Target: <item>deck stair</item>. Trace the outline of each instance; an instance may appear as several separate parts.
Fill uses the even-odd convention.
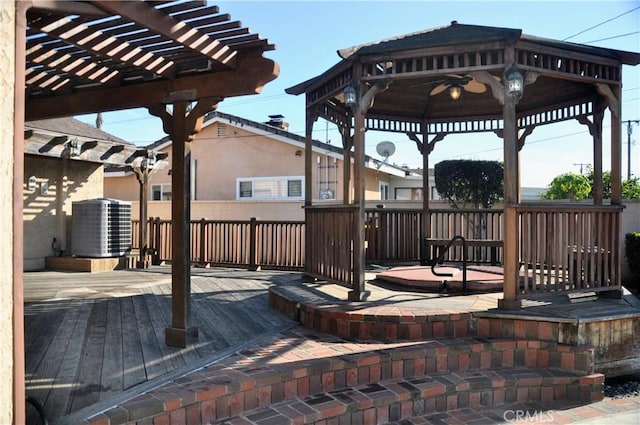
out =
[[[412,342],[385,342],[344,340],[330,335],[321,336],[322,340],[309,339],[309,330],[299,326],[258,347],[244,350],[229,358],[126,401],[88,420],[88,424],[147,424],[202,423],[249,424],[308,424],[345,423],[384,423],[429,413],[447,411],[468,407],[492,407],[524,401],[571,401],[588,403],[601,400],[603,396],[604,375],[593,373],[593,350],[548,342],[462,338]]]

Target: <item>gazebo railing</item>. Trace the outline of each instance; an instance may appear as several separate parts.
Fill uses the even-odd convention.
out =
[[[354,283],[354,249],[355,225],[357,210],[355,206],[324,206],[320,207],[309,207],[305,209],[308,242],[306,252],[305,274],[327,280],[352,288]]]
[[[620,223],[622,207],[614,206],[529,204],[517,206],[520,228],[520,278],[518,295],[523,298],[538,295],[561,292],[565,293],[572,292],[610,291],[621,289],[620,269],[619,265]]]
[[[365,238],[367,245],[365,260],[370,263],[374,262],[383,263],[405,262],[420,261],[421,249],[421,223],[422,211],[413,209],[388,209],[366,209],[365,214]]]
[[[459,236],[464,238],[467,242],[466,248],[458,244],[451,247],[446,253],[443,259],[446,262],[461,262],[464,256],[463,250],[467,249],[466,256],[469,262],[478,264],[489,263],[493,265],[502,264],[504,257],[502,244],[503,236],[503,209],[438,209],[430,211],[430,234],[426,236],[427,261],[438,258],[441,249],[452,239]]]

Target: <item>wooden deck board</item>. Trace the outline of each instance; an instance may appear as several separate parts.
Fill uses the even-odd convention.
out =
[[[251,334],[242,326],[238,326],[241,322],[239,318],[227,308],[223,306],[223,303],[217,302],[213,298],[206,302],[201,299],[194,302],[194,305],[201,309],[201,316],[206,318],[204,325],[212,329],[217,329],[228,345],[232,345],[250,338]],[[192,286],[200,289],[200,283],[196,281]]]
[[[186,370],[234,347],[240,347],[248,341],[293,325],[292,321],[268,307],[267,288],[271,284],[267,278],[254,279],[258,274],[246,272],[229,272],[225,269],[195,271],[192,280],[192,312],[190,324],[199,328],[198,342],[184,349],[166,346],[163,335],[171,320],[170,267],[158,267],[158,271],[118,271],[89,275],[81,273],[47,272],[25,275],[25,330],[27,391],[44,405],[48,420],[53,424],[79,409],[87,411],[107,406],[113,398],[142,384],[151,384],[167,373]]]
[[[74,411],[95,403],[99,400],[99,393],[103,390],[100,380],[103,358],[105,342],[107,317],[107,300],[96,300],[88,318],[84,341],[76,378],[77,385],[74,391],[70,406],[70,411]]]
[[[239,334],[241,334],[248,338],[255,334],[260,334],[266,330],[262,323],[257,322],[252,314],[247,313],[248,309],[244,303],[242,308],[238,308],[237,299],[235,295],[235,291],[243,290],[241,286],[237,286],[234,290],[224,283],[211,280],[206,282],[215,288],[216,295],[213,297],[218,299],[217,308],[220,313],[224,318],[224,323],[228,323]]]
[[[159,346],[160,344],[165,345],[163,340],[159,341],[153,329],[153,325],[147,309],[146,296],[136,296],[132,298],[138,331],[140,338],[142,353],[144,359],[146,375],[147,380],[153,379],[160,376],[168,371],[164,364],[161,360],[163,356]]]
[[[162,359],[168,371],[184,367],[186,364],[182,356],[178,355],[180,350],[174,347],[170,347],[165,344],[165,330],[169,325],[170,319],[166,311],[160,298],[165,296],[159,287],[153,287],[148,301],[149,305],[149,311],[151,319],[153,323],[153,330],[156,337],[160,344],[160,348],[163,356]]]
[[[67,413],[69,408],[69,402],[75,387],[76,378],[81,356],[86,329],[86,325],[92,308],[93,303],[86,302],[80,305],[76,303],[67,305],[69,310],[78,310],[78,314],[76,318],[70,338],[66,342],[62,342],[65,347],[65,352],[55,379],[56,387],[51,390],[44,406],[47,413],[53,417],[58,417]]]
[[[144,359],[142,353],[142,346],[134,312],[132,297],[127,297],[121,302],[122,320],[122,334],[124,351],[123,354],[123,365],[124,369],[123,384],[123,388],[127,389],[142,382],[146,382],[146,376]]]
[[[262,291],[257,287],[246,288],[241,281],[229,280],[231,281],[221,283],[221,287],[229,291],[231,295],[236,301],[246,306],[251,313],[252,317],[260,323],[269,324],[275,326],[281,326],[284,322],[284,316],[273,315],[268,303],[268,295]]]
[[[102,390],[99,395],[100,400],[104,400],[123,390],[123,375],[124,371],[123,360],[122,324],[120,302],[120,298],[114,298],[107,301],[107,326],[105,338],[105,343],[100,381]]]

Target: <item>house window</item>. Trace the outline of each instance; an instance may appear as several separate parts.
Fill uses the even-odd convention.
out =
[[[237,200],[303,200],[304,176],[285,176],[283,177],[267,177],[245,178],[238,178],[236,186],[237,188]]]
[[[412,201],[422,200],[422,188],[395,188],[395,200],[414,200]]]
[[[166,183],[164,184],[153,184],[151,187],[151,200],[161,201],[171,200],[171,183]]]
[[[338,180],[338,175],[337,177],[338,170],[337,159],[332,157],[319,155],[317,158],[317,180],[318,198],[322,200],[336,199],[336,192]]]
[[[380,182],[380,200],[388,200],[389,198],[389,184],[385,182]]]

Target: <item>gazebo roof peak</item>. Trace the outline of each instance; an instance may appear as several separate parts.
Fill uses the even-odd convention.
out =
[[[450,24],[401,35],[338,50],[338,55],[343,59],[347,59],[355,54],[360,55],[376,54],[420,48],[446,46],[469,42],[484,42],[494,40],[515,41],[521,36],[522,31],[517,29],[461,24],[453,20]]]

